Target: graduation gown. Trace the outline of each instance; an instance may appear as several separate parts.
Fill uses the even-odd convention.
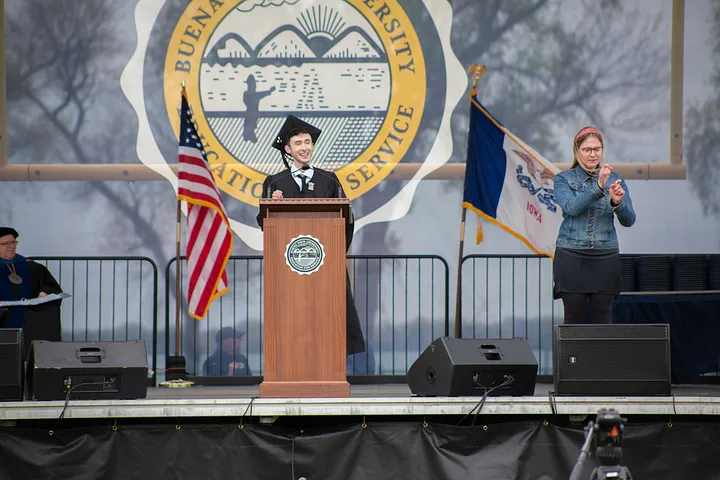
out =
[[[206,360],[203,365],[203,375],[208,376],[230,376],[230,364],[234,362],[236,366],[232,376],[252,376],[248,363],[247,357],[240,352],[224,351],[217,349]]]
[[[46,267],[20,255],[16,255],[11,262],[0,262],[0,302],[36,298],[42,291],[48,294],[57,293],[63,293],[61,287]],[[4,328],[22,328],[24,340],[24,355],[28,354],[31,341],[36,340],[61,341],[60,300],[39,305],[26,307],[8,307],[9,313],[6,317]],[[16,272],[24,281],[19,285],[15,285],[9,281],[10,270],[8,263],[13,265]]]
[[[307,187],[303,193],[293,176],[289,174],[289,170],[284,170],[276,174],[266,177],[263,186],[262,198],[267,198],[272,195],[272,191],[281,190],[284,198],[338,198],[342,187],[335,173],[317,168],[314,168],[313,178],[309,181],[313,184],[312,190]],[[365,343],[350,284],[349,275],[346,270],[346,325],[347,339],[346,346],[348,355],[365,352]],[[354,222],[349,222],[346,232],[346,251],[351,244],[354,232]],[[258,224],[262,228],[262,219],[258,212],[257,219]],[[346,196],[343,191],[342,197]]]

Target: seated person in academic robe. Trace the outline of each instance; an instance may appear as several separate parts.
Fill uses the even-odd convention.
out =
[[[341,185],[335,173],[317,168],[310,165],[313,150],[321,131],[315,127],[289,114],[272,146],[279,150],[286,169],[265,179],[263,186],[262,198],[346,198]],[[352,294],[349,277],[346,271],[346,308],[347,356],[365,351],[364,337]],[[346,249],[349,249],[354,233],[354,223],[351,218],[346,231]],[[262,229],[263,221],[259,213],[256,220]]]
[[[62,292],[61,287],[46,267],[23,256],[16,254],[18,232],[12,228],[0,227],[0,309],[3,301],[14,301],[46,296],[50,294],[58,294]],[[7,320],[0,327],[5,328],[22,328],[24,341],[24,356],[28,354],[30,345],[33,340],[61,341],[60,301],[58,300],[39,305],[26,307],[13,306],[8,308],[9,313],[4,316]]]
[[[231,327],[224,327],[219,330],[216,335],[216,345],[215,350],[206,360],[203,365],[203,375],[208,376],[250,376],[252,375],[249,367],[247,357],[240,352],[244,340],[245,334]]]

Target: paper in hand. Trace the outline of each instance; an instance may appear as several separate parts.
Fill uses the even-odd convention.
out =
[[[53,301],[60,300],[71,296],[70,294],[63,292],[59,294],[49,294],[43,297],[38,297],[31,299],[24,299],[13,301],[0,301],[0,306],[4,307],[19,306],[31,306],[38,305],[46,303]]]

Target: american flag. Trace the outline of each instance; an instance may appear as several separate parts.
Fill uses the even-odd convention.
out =
[[[183,90],[180,117],[178,186],[178,200],[188,202],[187,225],[187,243],[186,252],[189,278],[188,287],[188,310],[191,317],[198,319],[204,319],[212,301],[228,291],[226,266],[232,250],[233,238],[226,211],[205,155],[186,96]]]

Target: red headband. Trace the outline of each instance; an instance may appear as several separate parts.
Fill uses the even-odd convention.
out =
[[[574,142],[577,144],[578,139],[583,136],[590,134],[595,134],[599,136],[602,141],[602,135],[600,131],[593,127],[586,127],[578,132],[575,137]]]

